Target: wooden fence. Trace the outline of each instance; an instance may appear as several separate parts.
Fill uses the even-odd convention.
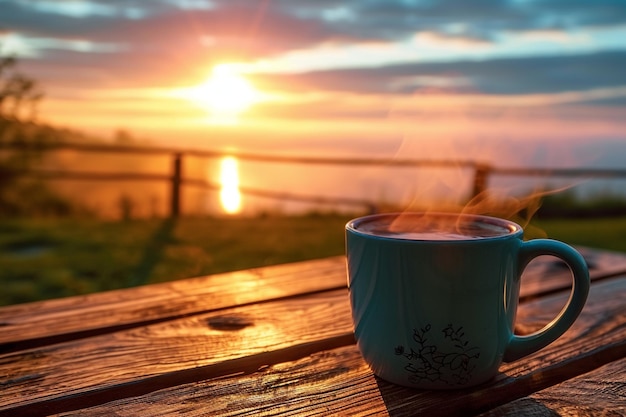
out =
[[[81,152],[150,155],[169,155],[171,159],[171,172],[164,174],[153,174],[126,172],[107,172],[69,171],[36,169],[21,173],[25,175],[34,175],[49,179],[86,180],[95,181],[159,181],[169,183],[170,192],[169,203],[169,216],[178,217],[181,213],[181,194],[183,186],[193,186],[211,190],[220,190],[221,184],[201,179],[184,178],[182,174],[185,157],[220,158],[231,155],[241,160],[276,163],[324,165],[365,166],[452,168],[461,168],[472,169],[474,173],[471,196],[475,196],[487,190],[492,176],[584,178],[626,178],[626,169],[564,168],[506,168],[469,160],[454,160],[359,158],[338,158],[272,155],[268,154],[190,149],[120,145],[73,143],[60,143],[37,148],[38,153],[63,150],[72,150]],[[376,210],[376,202],[365,199],[328,197],[281,192],[244,187],[238,187],[242,194],[274,199],[320,204],[332,204],[351,205],[363,207],[372,212]],[[18,145],[5,145],[1,148],[16,151],[24,148]]]

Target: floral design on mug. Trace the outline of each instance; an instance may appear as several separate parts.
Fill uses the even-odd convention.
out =
[[[480,354],[478,347],[470,346],[470,341],[466,340],[462,325],[458,327],[449,324],[440,331],[444,334],[445,346],[436,346],[428,341],[428,335],[433,327],[429,324],[422,328],[413,330],[413,339],[416,344],[407,348],[401,345],[395,347],[395,354],[404,356],[409,362],[404,368],[409,374],[409,382],[416,384],[424,381],[435,382],[442,382],[449,385],[462,385],[470,381],[472,372],[475,367],[475,360],[479,358]]]

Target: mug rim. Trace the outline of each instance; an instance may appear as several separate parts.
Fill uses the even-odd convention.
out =
[[[347,222],[345,226],[345,230],[358,235],[372,239],[409,242],[439,244],[448,244],[456,242],[462,243],[467,242],[472,242],[489,241],[507,239],[523,234],[523,228],[518,224],[513,221],[496,217],[478,214],[446,212],[416,212],[408,211],[402,212],[376,213],[355,218]],[[434,240],[380,235],[360,230],[357,228],[359,224],[378,218],[408,216],[418,216],[422,217],[427,215],[430,216],[453,218],[460,218],[477,220],[481,222],[498,226],[509,230],[509,232],[492,236],[480,236],[463,238],[445,239]]]

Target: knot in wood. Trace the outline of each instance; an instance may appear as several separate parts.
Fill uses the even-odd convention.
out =
[[[242,316],[219,316],[207,319],[207,323],[209,327],[216,330],[227,331],[235,331],[240,330],[253,325],[254,323],[246,317]]]

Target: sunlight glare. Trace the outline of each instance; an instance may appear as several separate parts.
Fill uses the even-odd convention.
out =
[[[191,89],[188,95],[190,99],[209,111],[214,122],[231,123],[236,121],[238,115],[259,100],[260,94],[254,87],[239,71],[234,64],[220,64],[213,68],[211,75],[205,82]]]
[[[235,214],[239,212],[241,208],[241,195],[239,187],[238,163],[236,157],[228,156],[221,159],[220,180],[221,189],[220,192],[220,199],[223,210],[229,214]]]

